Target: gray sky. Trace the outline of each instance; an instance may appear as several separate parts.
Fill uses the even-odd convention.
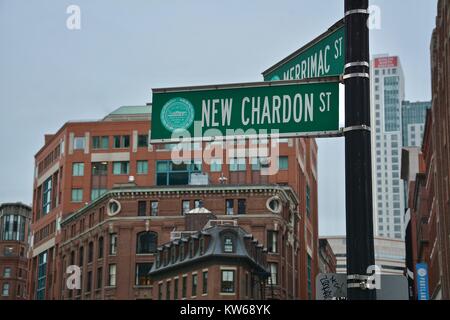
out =
[[[161,87],[255,81],[262,80],[261,72],[316,37],[343,16],[343,0],[245,0],[212,1],[208,0],[70,0],[0,0],[0,125],[1,131],[0,202],[15,201],[31,203],[34,155],[43,144],[45,133],[54,133],[68,120],[101,118],[121,105],[141,105],[151,101],[151,87]],[[400,56],[406,76],[406,98],[413,101],[430,99],[430,77],[429,46],[436,13],[436,0],[371,0],[371,4],[381,7],[381,29],[371,31],[371,54],[386,53]],[[319,199],[320,231],[322,235],[343,234],[345,229],[344,166],[344,144],[342,139],[319,140]],[[81,30],[67,30],[66,25],[66,8],[73,3],[81,8]]]

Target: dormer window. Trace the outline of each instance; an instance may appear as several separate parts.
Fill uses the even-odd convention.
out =
[[[160,257],[160,253],[159,253],[157,254],[156,255],[156,267],[159,268],[161,263],[160,264],[161,260]]]
[[[223,241],[223,249],[224,253],[233,253],[234,251],[234,244],[233,237],[229,236],[224,236]]]
[[[200,240],[199,245],[200,255],[203,255],[204,254],[205,246],[205,240],[203,236]]]
[[[194,255],[194,241],[193,238],[190,242],[189,247],[189,252],[191,259]]]
[[[185,257],[185,248],[184,243],[181,243],[180,246],[180,254],[179,252],[180,257],[180,261],[183,261]]]
[[[169,261],[169,253],[167,248],[165,249],[164,250],[164,265],[168,265]]]
[[[171,261],[173,264],[176,260],[176,246],[174,246],[176,245],[172,246],[171,251]]]

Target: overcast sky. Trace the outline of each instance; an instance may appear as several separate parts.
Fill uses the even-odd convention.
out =
[[[319,35],[343,16],[343,0],[222,0],[131,0],[0,0],[0,127],[1,133],[0,202],[20,201],[31,204],[34,158],[34,154],[42,147],[45,133],[55,133],[67,120],[98,119],[122,105],[141,105],[151,101],[151,88],[162,87],[256,81],[262,80],[261,72]],[[371,4],[381,8],[381,29],[371,31],[371,54],[387,53],[400,56],[406,77],[406,98],[413,101],[430,99],[430,75],[429,46],[436,13],[436,0],[371,0]],[[344,139],[321,139],[319,143],[319,210],[321,235],[345,234],[344,161]],[[70,30],[66,28],[67,7],[74,4],[81,8],[81,30]]]

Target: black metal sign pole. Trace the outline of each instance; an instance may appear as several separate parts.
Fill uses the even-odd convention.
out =
[[[346,61],[344,78],[345,88],[345,114],[346,124],[345,135],[346,177],[346,216],[348,293],[348,300],[371,300],[376,298],[375,291],[367,289],[364,285],[367,275],[367,268],[375,264],[374,253],[373,224],[371,160],[370,104],[369,39],[369,32],[367,23],[368,17],[368,0],[345,0]]]

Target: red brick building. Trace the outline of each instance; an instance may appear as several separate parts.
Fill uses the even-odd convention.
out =
[[[336,273],[337,260],[335,254],[332,249],[327,239],[323,238],[322,237],[319,241],[318,264],[319,262],[319,273]]]
[[[429,231],[438,233],[438,245],[435,243],[430,243],[431,249],[435,254],[439,255],[440,265],[439,275],[435,275],[437,284],[437,288],[435,292],[430,291],[430,295],[437,299],[450,299],[450,239],[448,236],[450,233],[450,148],[449,144],[450,138],[450,47],[449,43],[450,35],[450,5],[449,1],[439,0],[436,21],[436,27],[433,33],[431,45],[432,87],[432,124],[430,129],[432,132],[432,145],[434,165],[434,186],[435,202],[431,204],[436,213],[436,220],[437,224],[432,224],[435,230]]]
[[[252,299],[261,300],[274,298],[271,283],[277,284],[277,274],[270,274],[267,262],[267,250],[249,233],[239,226],[237,220],[210,220],[200,230],[187,234],[174,237],[172,241],[159,247],[156,256],[156,260],[149,274],[152,280],[153,298],[160,300],[248,300]],[[203,220],[202,213],[188,213],[193,218],[199,218]]]
[[[436,27],[433,33],[431,44],[432,85],[432,109],[427,114],[426,123],[421,153],[416,155],[420,164],[415,179],[409,179],[409,199],[410,231],[409,236],[406,240],[410,257],[413,265],[420,261],[428,265],[429,289],[429,298],[435,300],[450,299],[450,237],[450,181],[450,85],[449,81],[450,71],[450,49],[449,45],[450,33],[450,5],[448,1],[439,0],[436,21]],[[411,296],[417,297],[417,283],[415,283],[414,292]],[[404,155],[409,155],[404,149]]]
[[[194,230],[200,230],[209,220],[225,220],[237,225],[255,239],[261,239],[258,251],[267,250],[264,259],[271,273],[272,283],[271,294],[278,299],[291,299],[299,296],[301,292],[298,258],[300,235],[297,228],[299,217],[295,208],[298,204],[298,200],[290,187],[276,186],[252,186],[246,185],[238,186],[222,185],[142,188],[130,185],[122,185],[112,189],[97,200],[64,219],[61,224],[62,238],[56,260],[56,274],[64,276],[57,278],[56,283],[60,289],[58,299],[155,299],[153,281],[150,271],[158,258],[158,245],[170,243],[174,239],[183,238]],[[67,290],[65,284],[69,275],[62,272],[70,265],[81,266],[82,276],[80,291]],[[192,210],[199,209],[200,204],[212,211],[201,219],[192,220]],[[241,204],[230,210],[229,202]],[[185,254],[191,248],[185,247]],[[198,251],[199,241],[195,245]],[[181,272],[182,268],[172,272]]]
[[[29,247],[29,238],[31,218],[31,208],[25,204],[19,203],[5,203],[0,206],[0,296],[0,300],[21,300],[28,299],[27,286],[28,262],[27,258]]]
[[[174,145],[150,145],[148,139],[150,129],[151,105],[135,107],[122,107],[99,121],[83,122],[69,122],[63,125],[57,133],[45,136],[45,144],[35,156],[36,168],[34,183],[33,214],[33,246],[29,280],[30,286],[30,297],[38,299],[61,299],[62,283],[61,266],[58,266],[57,257],[61,255],[63,239],[61,222],[73,213],[93,205],[97,206],[97,202],[108,190],[112,190],[114,185],[132,182],[138,187],[186,186],[206,183],[210,186],[220,186],[221,182],[229,186],[257,186],[278,185],[291,187],[298,201],[295,210],[299,213],[295,228],[298,235],[297,253],[293,263],[298,267],[296,291],[293,297],[304,299],[314,296],[314,278],[317,271],[318,218],[317,211],[317,147],[313,139],[292,139],[280,140],[279,149],[279,171],[276,175],[268,176],[262,174],[265,164],[259,161],[253,162],[248,159],[227,164],[219,161],[209,164],[201,161],[201,155],[197,158],[198,153],[194,154],[192,163],[179,165],[171,162],[171,152]],[[135,299],[135,295],[131,291],[116,298]],[[191,147],[194,152],[201,152],[202,146],[194,143]],[[237,200],[229,210],[240,210]],[[161,236],[158,240],[158,244],[170,240]],[[170,233],[171,229],[166,227],[162,234]],[[224,205],[226,198],[218,198],[220,203]],[[177,201],[177,206],[181,203],[179,198],[173,196]],[[134,279],[125,279],[132,285]],[[214,212],[214,207],[204,205]],[[280,242],[284,242],[288,239],[280,238]],[[279,271],[288,272],[286,268]],[[128,241],[122,245],[129,245]]]

